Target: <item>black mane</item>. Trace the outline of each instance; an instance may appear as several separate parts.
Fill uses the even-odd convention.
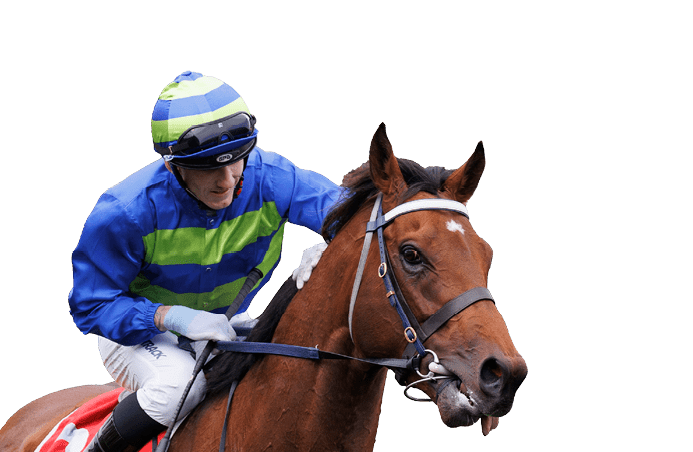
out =
[[[232,382],[241,380],[247,372],[263,355],[227,352],[220,355],[208,364],[212,366],[205,374],[207,382],[207,396],[223,391],[227,392]],[[281,317],[284,313],[290,302],[298,290],[293,280],[290,276],[279,290],[263,313],[259,316],[257,325],[253,328],[246,340],[250,342],[270,342]]]
[[[341,200],[337,203],[326,217],[323,225],[322,234],[326,242],[330,242],[341,229],[365,203],[370,198],[376,195],[378,191],[370,176],[370,165],[366,164],[344,176],[342,186],[347,189]],[[209,363],[206,375],[208,396],[227,391],[232,382],[241,380],[249,370],[263,355],[227,352],[219,356]],[[421,191],[436,195],[452,171],[439,167],[424,168],[412,161],[398,158],[399,167],[409,189],[402,195],[402,202]],[[297,291],[295,283],[291,277],[281,287],[268,306],[247,338],[248,342],[270,342],[281,317]]]

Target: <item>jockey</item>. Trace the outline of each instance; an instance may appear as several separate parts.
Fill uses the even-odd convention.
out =
[[[170,423],[195,363],[191,354],[178,348],[176,332],[197,341],[236,339],[233,325],[255,323],[246,312],[252,296],[268,281],[280,259],[284,228],[286,221],[320,232],[324,217],[341,193],[336,185],[319,174],[297,168],[287,159],[256,147],[258,133],[253,115],[237,92],[219,79],[185,71],[163,90],[153,110],[152,125],[154,148],[164,159],[146,166],[103,194],[85,223],[84,230],[72,257],[74,284],[68,299],[74,322],[84,334],[98,334],[99,350],[106,369],[119,384],[131,392],[119,404],[86,450],[106,452],[138,450]],[[244,279],[255,266],[265,275],[231,321],[223,314],[241,287]],[[183,417],[204,398],[205,379],[200,373],[180,413]],[[319,257],[324,245],[312,250]],[[303,273],[308,276],[313,264]]]

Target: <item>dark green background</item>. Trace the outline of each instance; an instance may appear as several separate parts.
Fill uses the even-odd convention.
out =
[[[239,91],[258,118],[261,146],[340,182],[343,175],[366,160],[370,139],[380,121],[385,122],[396,154],[427,165],[460,166],[481,139],[487,149],[487,169],[469,206],[475,230],[494,247],[495,256],[489,284],[514,340],[529,365],[529,375],[517,394],[515,406],[490,436],[483,439],[479,427],[449,429],[442,424],[434,405],[405,401],[397,384],[389,376],[375,450],[383,451],[405,446],[411,450],[440,449],[496,450],[520,446],[522,450],[668,450],[684,438],[690,403],[690,291],[684,291],[690,266],[690,204],[691,56],[690,8],[683,2],[522,2],[347,2],[255,2],[197,3],[168,1],[155,8],[150,2],[122,2],[96,8],[94,3],[60,2],[5,10],[0,34],[3,42],[2,215],[2,385],[0,423],[33,399],[64,387],[109,381],[97,354],[95,336],[83,337],[73,325],[66,302],[71,283],[70,255],[86,218],[101,192],[157,157],[152,150],[149,121],[154,103],[162,87],[187,68],[223,79]],[[296,226],[287,228],[283,261],[250,310],[257,316],[282,281],[298,263],[302,249],[320,240],[317,235]]]

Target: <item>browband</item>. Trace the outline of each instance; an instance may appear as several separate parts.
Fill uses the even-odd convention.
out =
[[[398,206],[379,217],[367,223],[367,232],[372,232],[381,227],[385,226],[391,222],[397,217],[407,213],[425,210],[445,210],[457,212],[469,219],[468,211],[465,205],[457,201],[437,198],[423,199],[406,202]]]

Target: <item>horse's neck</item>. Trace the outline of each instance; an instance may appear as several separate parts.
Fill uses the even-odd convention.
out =
[[[319,363],[296,359],[266,357],[252,372],[263,392],[272,388],[275,408],[266,412],[285,412],[286,422],[281,422],[287,430],[300,437],[299,430],[308,437],[291,439],[291,443],[302,443],[299,449],[309,450],[308,444],[319,450],[368,450],[373,448],[387,370],[350,360],[326,360]],[[313,347],[352,356],[357,354],[349,333],[348,322],[349,301],[359,251],[337,240],[327,249],[305,288],[298,293],[284,314],[275,332],[273,342]]]
[[[279,450],[373,450],[386,375],[385,369],[349,360],[333,360],[313,361],[267,355],[251,369],[239,385],[233,400],[227,450],[264,450],[268,448]],[[349,298],[360,250],[355,250],[351,239],[333,242],[324,253],[320,264],[314,271],[308,284],[296,295],[279,322],[272,342],[312,347],[353,356],[356,351],[348,329]],[[218,438],[219,430],[216,426],[222,423],[225,398],[219,398],[207,401],[191,423],[190,444],[208,441],[209,436]]]
[[[361,212],[352,219],[349,227],[341,232],[324,252],[319,264],[313,271],[310,280],[303,289],[298,292],[282,317],[274,333],[273,342],[307,346],[314,346],[337,353],[353,355],[355,346],[350,336],[348,319],[351,293],[355,278],[366,226],[367,212]]]
[[[323,444],[323,450],[343,449],[345,443],[353,443],[354,450],[366,450],[374,444],[387,370],[350,360],[326,360],[318,363],[301,360],[279,360],[283,379],[295,382],[291,391],[298,391],[299,395],[296,399],[307,416],[299,423],[306,431],[335,444]],[[296,295],[284,314],[274,335],[273,342],[301,345],[352,356],[359,355],[349,333],[348,317],[350,296],[360,249],[355,251],[352,240],[335,240],[325,252],[318,267],[314,271],[308,284]]]

